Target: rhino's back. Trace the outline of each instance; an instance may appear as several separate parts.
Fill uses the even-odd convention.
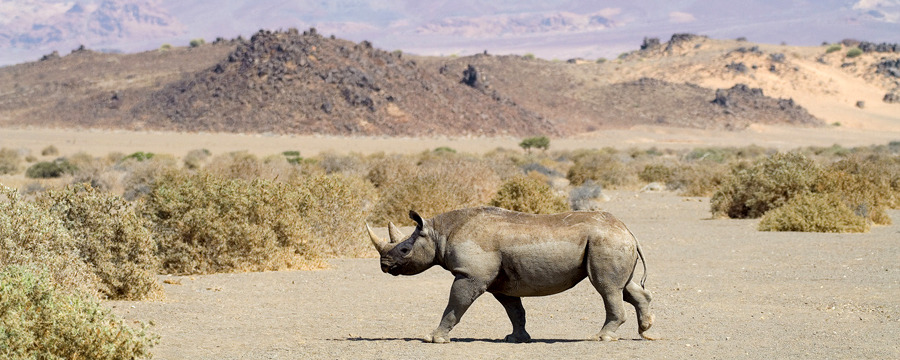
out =
[[[586,277],[585,256],[588,241],[594,241],[608,235],[609,227],[619,221],[607,213],[597,212],[574,212],[550,215],[539,215],[519,213],[493,208],[482,209],[457,229],[450,243],[466,244],[460,248],[467,248],[473,258],[492,259],[499,268],[496,279],[487,290],[514,296],[538,296],[554,294],[569,289]]]

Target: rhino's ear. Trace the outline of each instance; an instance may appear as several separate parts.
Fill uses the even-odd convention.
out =
[[[424,221],[420,215],[413,210],[410,210],[409,215],[410,219],[414,220],[416,222],[417,226],[418,229],[422,229],[424,226]]]

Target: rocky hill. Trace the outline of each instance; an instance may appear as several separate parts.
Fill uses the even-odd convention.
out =
[[[206,131],[393,135],[441,135],[448,134],[503,135],[556,134],[555,129],[538,114],[421,68],[414,61],[405,59],[400,52],[391,53],[377,49],[367,42],[357,43],[321,36],[312,29],[301,34],[294,30],[283,32],[261,31],[214,66],[166,86],[133,108],[130,115],[137,126],[184,131]]]
[[[114,55],[79,49],[65,56],[51,55],[41,61],[0,68],[0,126],[22,126],[168,130],[202,132],[418,136],[449,135],[570,136],[613,128],[628,128],[641,125],[738,130],[757,124],[816,126],[837,123],[853,127],[900,127],[899,105],[881,99],[899,86],[898,53],[888,44],[809,47],[776,46],[676,33],[667,43],[647,38],[641,48],[612,60],[547,61],[529,56],[480,54],[462,57],[422,57],[383,51],[365,41],[357,43],[320,35],[314,30],[260,31],[249,40],[237,39],[188,48],[168,48],[136,54]],[[846,56],[852,46],[866,47],[861,55]]]

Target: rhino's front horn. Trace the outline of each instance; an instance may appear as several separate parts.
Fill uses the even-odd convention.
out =
[[[404,237],[403,235],[397,227],[391,222],[389,222],[388,229],[389,231],[390,243],[397,243],[401,241]]]
[[[385,242],[380,239],[374,232],[368,224],[366,224],[367,231],[371,241],[379,253],[382,253],[385,246]]]

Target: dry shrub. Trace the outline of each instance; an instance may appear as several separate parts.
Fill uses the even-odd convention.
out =
[[[362,177],[366,175],[369,170],[368,164],[366,160],[362,155],[354,153],[343,155],[332,152],[323,152],[317,156],[318,164],[327,174],[340,173],[355,176]]]
[[[581,211],[595,211],[601,209],[600,203],[610,199],[604,195],[602,186],[593,182],[591,179],[578,186],[573,188],[572,188],[569,194],[569,201],[572,210]]]
[[[396,186],[398,182],[414,177],[418,169],[415,161],[409,157],[397,155],[373,158],[371,167],[366,177],[376,188],[384,189]]]
[[[422,214],[437,214],[456,209],[486,204],[493,196],[500,185],[500,177],[484,163],[467,158],[453,157],[436,158],[410,168],[407,161],[401,158],[392,158],[385,163],[375,164],[368,177],[378,189],[380,196],[370,221],[377,225],[384,226],[390,221],[396,224],[413,225],[412,221],[407,217],[409,210],[415,210]],[[385,165],[388,168],[378,168]]]
[[[73,174],[72,183],[78,184],[85,183],[90,184],[92,188],[107,192],[122,191],[120,184],[121,172],[116,170],[111,166],[114,162],[111,157],[101,158],[95,158],[88,156],[84,153],[79,153],[75,160],[70,159],[77,169]]]
[[[169,172],[175,172],[179,171],[175,159],[170,157],[157,156],[152,159],[143,161],[139,161],[132,159],[126,159],[120,162],[115,168],[125,172],[122,182],[123,190],[123,198],[129,201],[135,200],[149,194],[157,179]]]
[[[280,179],[286,180],[297,176],[299,168],[291,164],[282,156],[278,155],[265,158],[261,160],[256,156],[245,151],[232,152],[213,157],[209,164],[204,167],[204,170],[212,174],[229,179],[239,179],[247,181],[251,181],[257,179],[267,179],[269,180]]]
[[[57,156],[59,155],[59,151],[54,145],[50,145],[41,150],[41,155],[44,156]]]
[[[21,169],[22,158],[18,152],[14,150],[6,148],[2,148],[0,151],[0,175],[13,174],[18,173]]]
[[[568,172],[567,177],[571,182],[572,185],[582,185],[586,180],[591,180],[605,187],[613,187],[636,183],[636,175],[632,173],[622,160],[618,154],[607,150],[608,151],[594,151],[578,155],[573,159],[574,163]]]
[[[837,193],[803,193],[793,197],[783,206],[766,212],[758,225],[759,231],[789,231],[812,232],[865,232],[869,230],[869,225],[865,218],[858,216],[849,208]]]
[[[854,154],[840,161],[834,163],[828,167],[828,171],[842,171],[856,176],[860,181],[868,183],[873,188],[876,193],[877,199],[875,199],[878,203],[890,208],[900,208],[900,156],[881,153],[875,153],[873,154]]]
[[[150,358],[149,351],[156,341],[157,337],[148,333],[146,326],[136,330],[127,325],[95,300],[66,292],[65,288],[55,282],[52,275],[42,271],[20,266],[2,266],[0,270],[0,357],[7,359],[122,359]]]
[[[149,224],[135,213],[134,209],[120,197],[93,189],[89,184],[68,187],[62,190],[51,190],[38,197],[37,203],[50,210],[51,215],[61,219],[63,225],[73,238],[82,260],[91,265],[92,270],[100,280],[99,291],[109,299],[136,300],[161,297],[162,289],[157,280],[158,260],[156,256],[156,244],[148,228]]]
[[[725,181],[729,175],[730,169],[729,165],[710,161],[700,161],[695,163],[680,164],[672,168],[673,172],[666,182],[667,188],[671,190],[678,190],[682,196],[711,196]]]
[[[536,172],[532,172],[528,175],[518,175],[506,181],[500,188],[497,193],[491,201],[489,205],[522,212],[540,214],[549,214],[563,212],[568,210],[568,206],[566,198],[555,193],[546,182],[546,177]]]
[[[195,274],[236,271],[262,271],[304,267],[318,264],[316,255],[310,250],[310,242],[313,238],[312,231],[302,220],[301,210],[310,194],[285,183],[259,179],[253,180],[231,179],[205,172],[189,175],[170,172],[157,179],[150,194],[146,198],[141,212],[153,222],[153,230],[158,242],[163,271],[168,273]]]
[[[675,171],[674,167],[666,164],[658,163],[652,163],[644,166],[642,170],[638,174],[638,178],[642,181],[649,183],[655,182],[666,183],[670,181],[674,177]]]
[[[19,265],[35,269],[45,269],[52,281],[62,289],[96,296],[99,282],[89,265],[80,260],[75,240],[70,234],[59,219],[51,215],[48,211],[22,199],[14,189],[3,187],[0,191],[0,266]]]
[[[188,152],[183,159],[184,167],[191,170],[199,170],[203,165],[207,161],[211,155],[210,151],[206,149],[195,149]]]
[[[860,174],[854,174],[832,169],[823,173],[820,179],[815,186],[814,190],[818,193],[832,193],[843,202],[848,209],[852,210],[855,214],[876,224],[885,225],[891,224],[891,220],[886,211],[890,204],[891,200],[890,194],[892,189],[886,184],[875,181],[870,181]]]
[[[364,235],[362,226],[374,209],[377,199],[377,192],[372,184],[359,177],[335,173],[331,175],[317,175],[300,179],[294,184],[303,190],[304,198],[301,204],[302,221],[309,227],[316,238],[312,246],[315,253],[327,256],[359,256],[368,253],[372,245]]]
[[[711,209],[714,216],[726,216],[732,218],[757,218],[761,216],[767,211],[784,205],[794,196],[811,192],[821,173],[820,167],[803,154],[793,153],[778,153],[768,158],[760,160],[752,166],[742,169],[735,168],[732,174],[712,197],[711,202]]]

